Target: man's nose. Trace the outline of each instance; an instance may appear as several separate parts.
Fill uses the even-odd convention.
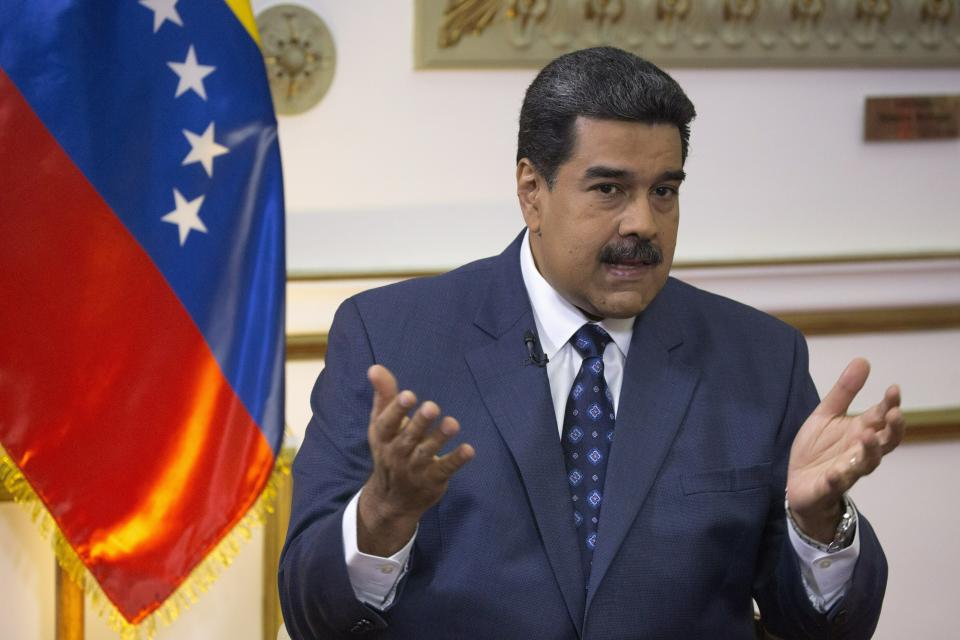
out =
[[[632,199],[623,210],[618,230],[621,237],[626,237],[633,235],[643,239],[652,239],[656,237],[657,229],[655,217],[655,213],[647,196],[643,195]]]

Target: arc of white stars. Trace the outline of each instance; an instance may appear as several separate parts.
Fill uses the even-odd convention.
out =
[[[167,62],[168,66],[180,77],[174,98],[179,97],[187,91],[192,90],[205,101],[206,95],[203,80],[215,70],[215,66],[198,64],[194,46],[190,45],[186,58],[183,62]]]
[[[191,150],[182,162],[182,166],[197,162],[201,163],[210,178],[213,173],[213,161],[215,157],[228,153],[230,149],[215,142],[214,137],[215,123],[211,122],[203,133],[199,135],[186,129],[181,130],[191,146]]]
[[[179,0],[140,0],[139,4],[153,11],[153,31],[155,34],[166,21],[170,21],[180,27],[184,26],[182,20],[175,6]]]
[[[162,221],[178,225],[180,247],[184,245],[190,232],[195,231],[207,233],[207,229],[199,217],[199,210],[206,196],[202,195],[188,202],[175,187],[173,191],[175,203],[175,209],[163,216]]]

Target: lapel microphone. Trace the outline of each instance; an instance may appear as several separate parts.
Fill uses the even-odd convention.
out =
[[[527,350],[529,362],[526,364],[533,364],[544,369],[549,361],[548,357],[544,354],[537,338],[532,331],[527,330],[524,335],[523,340]]]

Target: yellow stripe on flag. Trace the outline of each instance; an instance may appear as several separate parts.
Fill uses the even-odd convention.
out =
[[[259,46],[260,40],[252,9],[248,0],[224,0],[228,7],[233,11],[237,18],[249,33],[250,35]]]

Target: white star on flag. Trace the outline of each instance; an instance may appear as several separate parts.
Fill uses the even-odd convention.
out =
[[[184,198],[178,190],[174,188],[175,210],[163,216],[162,221],[178,225],[180,246],[183,246],[191,230],[207,233],[207,229],[199,217],[199,210],[205,198],[203,195],[189,202]]]
[[[177,25],[182,27],[183,25],[181,18],[175,6],[179,0],[140,0],[140,4],[154,12],[154,17],[153,32],[156,33],[164,22],[168,20]]]
[[[206,95],[203,83],[203,79],[214,71],[217,67],[213,66],[203,65],[198,63],[193,45],[190,45],[186,58],[183,63],[173,62],[168,62],[168,66],[179,76],[179,81],[176,92],[175,98],[180,96],[188,90],[192,90],[204,100],[206,100]]]
[[[201,136],[185,129],[181,130],[191,145],[191,150],[182,162],[183,166],[193,163],[200,162],[206,171],[209,177],[212,177],[213,169],[213,161],[215,157],[228,153],[230,149],[215,142],[214,137],[214,124],[212,121]]]

